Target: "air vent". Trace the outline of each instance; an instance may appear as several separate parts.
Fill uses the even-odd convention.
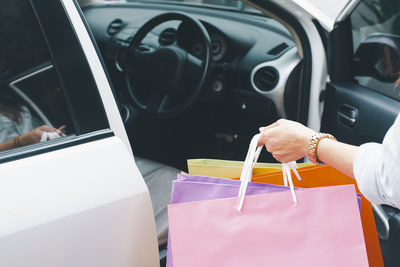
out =
[[[256,88],[263,91],[269,91],[273,89],[277,84],[279,77],[277,70],[275,68],[267,66],[268,67],[263,67],[257,70],[254,75],[253,78],[253,82]]]
[[[286,43],[282,42],[282,43],[276,46],[267,52],[270,55],[277,55],[284,51],[285,49],[289,47]]]
[[[120,19],[114,19],[109,25],[107,29],[107,32],[109,35],[113,35],[119,32],[125,26],[123,21]]]
[[[159,41],[160,45],[166,46],[169,45],[173,44],[175,42],[177,33],[175,29],[171,28],[167,28],[169,29],[166,29],[161,33],[159,37]]]

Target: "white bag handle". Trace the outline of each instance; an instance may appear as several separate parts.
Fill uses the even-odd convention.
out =
[[[251,181],[252,175],[252,171],[259,158],[263,146],[257,147],[258,141],[261,134],[256,134],[252,139],[250,143],[248,151],[243,167],[240,179],[241,183],[239,190],[238,196],[240,200],[238,207],[238,211],[240,212],[243,206],[244,200],[249,182]],[[291,174],[291,169],[295,173],[296,177],[301,181],[301,178],[296,169],[297,167],[295,160],[287,163],[282,163],[282,168],[284,183],[285,186],[289,185],[293,200],[295,206],[297,203],[297,199],[295,194],[294,187]]]

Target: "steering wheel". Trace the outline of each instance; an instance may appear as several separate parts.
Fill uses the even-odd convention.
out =
[[[205,28],[200,21],[182,13],[169,12],[157,16],[151,19],[142,26],[137,32],[132,39],[129,46],[123,69],[127,87],[130,95],[136,108],[140,111],[151,115],[154,117],[169,117],[181,113],[189,107],[196,101],[208,75],[211,55],[211,43],[210,38]],[[203,47],[203,51],[201,59],[197,58],[175,44],[165,46],[161,45],[153,45],[153,46],[141,44],[145,37],[157,26],[165,22],[175,20],[189,24],[200,37]]]

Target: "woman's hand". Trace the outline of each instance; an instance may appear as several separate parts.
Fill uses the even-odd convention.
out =
[[[308,128],[301,124],[296,122],[283,119],[281,119],[276,122],[268,126],[259,128],[261,134],[258,145],[265,145],[267,150],[272,154],[275,159],[281,162],[288,162],[300,159],[307,155],[307,148],[309,140],[315,133],[312,129]]]
[[[40,142],[42,135],[45,132],[51,132],[58,131],[62,133],[64,132],[65,126],[62,126],[59,128],[58,129],[44,125],[44,126],[39,127],[30,132],[25,134],[18,137],[19,146],[24,146],[37,143]]]

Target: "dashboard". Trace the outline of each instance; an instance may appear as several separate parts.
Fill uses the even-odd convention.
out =
[[[301,65],[301,59],[298,55],[295,43],[287,29],[275,20],[265,16],[222,10],[218,9],[171,4],[138,3],[134,3],[101,5],[85,8],[84,14],[102,54],[117,93],[125,102],[129,102],[129,96],[124,95],[123,70],[124,61],[127,56],[129,44],[135,34],[147,21],[160,14],[167,12],[183,12],[200,21],[206,29],[211,39],[211,52],[209,77],[201,93],[201,100],[207,102],[226,101],[226,95],[241,94],[264,100],[276,108],[278,115],[291,118],[295,112],[296,84],[299,80],[299,76]],[[143,49],[173,46],[177,46],[197,58],[202,58],[204,51],[204,46],[196,29],[187,24],[180,21],[168,21],[156,27],[142,40]]]

